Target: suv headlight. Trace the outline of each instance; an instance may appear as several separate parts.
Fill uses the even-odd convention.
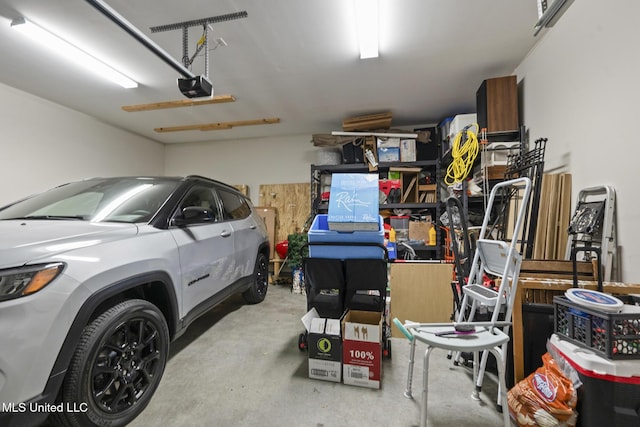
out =
[[[0,301],[19,297],[35,293],[49,284],[61,273],[64,267],[64,263],[51,263],[47,264],[34,265],[4,270],[0,270]]]

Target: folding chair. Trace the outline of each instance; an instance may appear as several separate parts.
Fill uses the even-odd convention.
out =
[[[411,390],[416,342],[420,341],[427,345],[424,358],[423,377],[423,389],[421,411],[421,426],[425,427],[427,423],[428,371],[430,352],[435,348],[445,349],[457,355],[464,352],[473,354],[473,374],[475,386],[472,397],[478,399],[478,393],[482,383],[486,361],[489,353],[495,356],[498,369],[498,410],[502,410],[505,427],[510,426],[509,413],[506,399],[507,393],[505,379],[507,344],[509,340],[508,332],[522,258],[516,247],[525,217],[531,191],[531,181],[527,178],[519,178],[496,184],[491,192],[481,230],[476,243],[476,248],[467,285],[463,286],[463,297],[456,323],[428,323],[420,324],[408,321],[403,324],[397,319],[393,319],[394,323],[411,342],[410,356],[405,397],[412,398]],[[499,191],[515,189],[522,189],[522,196],[510,244],[504,241],[489,240],[488,224],[492,209]],[[498,276],[499,288],[495,290],[482,286],[484,272]],[[481,306],[492,312],[490,321],[475,321],[475,314]],[[482,362],[478,360],[482,352]]]

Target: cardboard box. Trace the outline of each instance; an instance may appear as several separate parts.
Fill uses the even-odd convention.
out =
[[[429,232],[432,226],[433,226],[429,217],[428,221],[409,221],[409,227],[408,234],[409,240],[429,241]]]
[[[343,340],[342,344],[343,374],[343,384],[379,389],[381,384],[382,372],[381,373],[383,317],[381,312],[376,312],[349,310],[342,319],[342,332]]]
[[[416,161],[416,141],[413,139],[401,139],[400,142],[400,161],[405,162],[412,162]]]
[[[328,228],[333,231],[377,231],[379,227],[378,221],[379,213],[379,193],[378,174],[356,173],[333,173],[332,178],[328,211]]]
[[[342,353],[342,345],[340,333],[340,319],[329,319],[314,317],[311,318],[307,341],[308,345],[308,354],[309,378],[337,382],[341,382],[342,367],[341,363]]]
[[[380,148],[400,148],[400,138],[396,137],[378,137],[377,140],[377,147]]]
[[[396,162],[400,161],[401,153],[400,148],[394,147],[389,147],[385,148],[378,147],[378,158],[379,162]]]
[[[396,162],[400,161],[400,138],[396,137],[377,137],[378,162]]]
[[[507,166],[505,165],[495,165],[497,166],[492,166],[487,168],[487,176],[484,178],[491,180],[503,180],[505,177],[506,170]]]

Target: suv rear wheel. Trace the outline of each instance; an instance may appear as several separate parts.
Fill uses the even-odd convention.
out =
[[[156,306],[144,300],[127,300],[107,310],[86,326],[72,360],[63,385],[62,394],[62,403],[81,410],[58,414],[57,423],[76,426],[124,426],[135,418],[148,404],[158,385],[164,371],[169,349],[169,334],[167,325],[163,315]]]
[[[254,304],[260,303],[265,299],[268,287],[268,261],[266,257],[263,253],[259,253],[257,257],[254,273],[254,280],[251,286],[243,294],[244,299],[249,303]]]

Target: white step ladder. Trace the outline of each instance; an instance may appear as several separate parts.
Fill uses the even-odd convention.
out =
[[[604,281],[619,280],[619,276],[615,212],[615,189],[611,186],[602,186],[583,189],[579,192],[574,214],[570,221],[568,242],[566,252],[565,259],[570,260],[572,247],[594,247],[599,248],[601,255],[600,271],[602,272]],[[589,261],[591,257],[590,251],[580,251],[585,254],[583,260]]]
[[[501,314],[505,322],[510,323],[522,258],[516,247],[522,237],[524,222],[526,218],[531,192],[531,180],[527,178],[518,178],[496,184],[491,191],[481,229],[478,236],[477,245],[472,264],[467,285],[462,287],[463,297],[457,312],[457,322],[473,322],[480,311],[491,313],[490,323],[497,323]],[[519,205],[514,207],[513,211],[517,213],[511,235],[511,241],[491,240],[489,223],[496,201],[503,204],[505,200],[511,200]],[[474,377],[476,381],[473,397],[478,399],[482,384],[488,353],[484,350],[480,364],[474,360]],[[496,276],[496,281],[500,281],[499,291],[487,287],[482,284],[486,273]],[[498,197],[499,192],[512,191],[518,189],[522,197],[514,198]],[[453,355],[455,363],[459,361],[460,353]],[[509,325],[501,329],[508,335]]]

